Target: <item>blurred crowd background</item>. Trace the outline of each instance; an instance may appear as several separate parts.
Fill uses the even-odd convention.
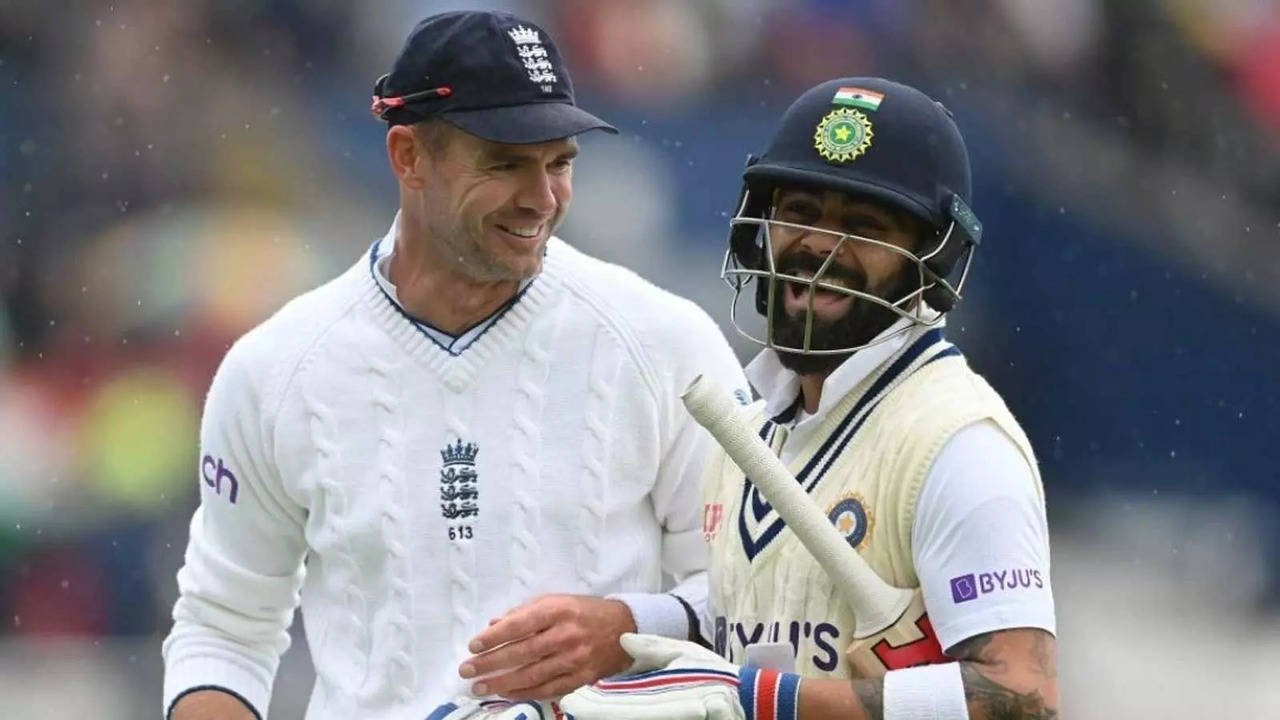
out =
[[[1039,452],[1049,500],[1067,718],[1280,717],[1280,379],[1280,1],[1266,0],[553,0],[489,3],[325,0],[0,0],[0,713],[7,717],[145,718],[159,713],[160,652],[196,492],[198,418],[211,374],[230,342],[289,298],[349,266],[389,224],[397,202],[382,145],[384,126],[368,114],[370,90],[418,19],[438,10],[481,6],[518,12],[550,29],[568,59],[581,103],[621,128],[621,136],[584,137],[573,209],[559,235],[590,252],[623,263],[727,319],[729,293],[716,278],[743,159],[765,143],[780,113],[801,90],[830,77],[878,73],[917,85],[953,109],[974,157],[975,209],[987,225],[967,297],[950,321],[950,335],[1008,400]],[[311,682],[300,637],[283,663],[273,716],[300,717]]]

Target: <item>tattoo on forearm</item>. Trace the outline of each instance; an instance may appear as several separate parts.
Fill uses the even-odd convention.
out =
[[[952,647],[948,654],[960,660],[960,668],[967,702],[972,720],[1054,720],[1060,716],[1056,707],[1051,707],[1038,690],[1021,693],[998,682],[991,677],[1005,674],[1008,670],[1007,663],[990,646],[996,634],[988,633],[970,638]],[[1056,666],[1049,636],[1038,633],[1032,639],[1031,655],[1035,671],[1050,681],[1056,677]]]
[[[984,652],[994,639],[994,633],[985,633],[971,637],[956,644],[948,650],[947,654],[960,660],[969,660],[981,662],[988,661],[982,657]]]
[[[1035,659],[1037,669],[1047,678],[1057,678],[1055,655],[1051,646],[1048,636],[1038,633],[1034,638],[1033,655]]]
[[[883,720],[883,677],[874,679],[866,679],[854,680],[852,684],[855,693],[867,716],[868,720]]]
[[[1054,720],[1059,717],[1057,710],[1046,706],[1044,699],[1038,691],[1022,694],[993,681],[984,675],[972,663],[961,663],[961,673],[964,684],[967,703],[973,720]],[[972,713],[976,709],[980,714]]]

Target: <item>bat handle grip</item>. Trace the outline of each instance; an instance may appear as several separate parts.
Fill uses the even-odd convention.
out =
[[[855,617],[855,638],[869,637],[891,626],[900,618],[912,601],[913,590],[891,586],[873,570],[855,549],[850,547],[778,458],[740,416],[741,407],[714,381],[699,375],[690,384],[681,397],[692,417],[712,435],[738,467],[747,475],[831,578],[848,603]]]

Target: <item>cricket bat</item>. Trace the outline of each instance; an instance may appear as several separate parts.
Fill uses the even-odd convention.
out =
[[[844,654],[857,677],[875,677],[893,669],[948,660],[939,648],[925,612],[921,588],[900,588],[889,585],[837,531],[779,459],[742,415],[745,408],[736,403],[730,394],[713,381],[700,375],[693,380],[681,397],[688,411],[715,439],[744,474],[751,479],[787,525],[835,583],[855,617],[854,639]]]

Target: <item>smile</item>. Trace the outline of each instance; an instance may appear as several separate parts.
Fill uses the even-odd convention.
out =
[[[495,226],[505,233],[525,240],[537,238],[541,234],[542,224],[530,226],[508,226],[499,224]]]
[[[851,295],[836,290],[794,281],[784,281],[784,300],[789,310],[793,312],[803,311],[808,308],[811,293],[815,311],[826,313],[836,312],[854,299]],[[850,280],[844,278],[824,276],[818,283],[838,288],[854,289]],[[810,281],[815,276],[807,271],[796,270],[784,274]]]

